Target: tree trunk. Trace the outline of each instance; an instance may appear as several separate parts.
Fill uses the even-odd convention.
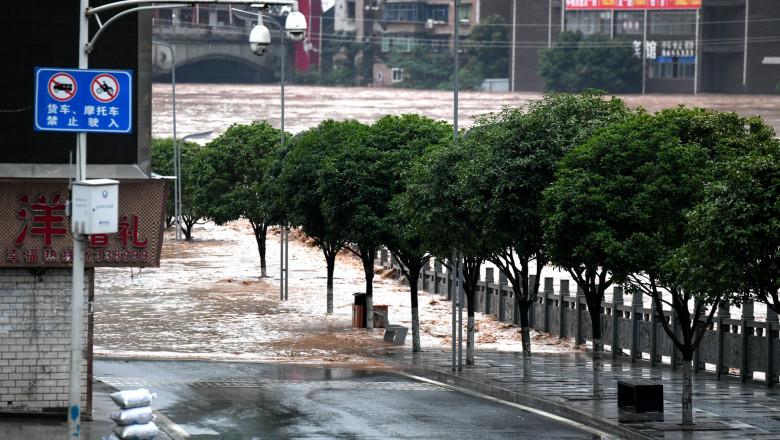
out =
[[[336,253],[331,253],[325,252],[324,251],[327,265],[327,279],[326,283],[327,287],[326,299],[327,303],[327,314],[333,314],[333,301],[334,279],[335,261]]]
[[[415,271],[413,268],[409,268],[409,273],[410,297],[412,317],[412,329],[413,351],[418,352],[422,351],[421,348],[420,336],[419,319],[418,289],[417,282],[419,275],[419,270]]]
[[[467,340],[466,361],[466,365],[475,365],[475,318],[473,314],[469,312],[467,322]]]
[[[602,337],[596,338],[594,335],[593,344],[593,351],[592,355],[593,365],[593,398],[604,398],[603,372],[604,367],[603,364],[603,351],[604,347]]]
[[[529,301],[518,301],[520,316],[521,330],[523,353],[523,369],[524,377],[528,379],[532,378],[532,360],[531,358],[532,354],[530,334],[530,328],[529,313],[531,302]]]
[[[375,250],[371,251],[360,249],[360,256],[363,263],[364,272],[366,284],[366,305],[364,313],[365,319],[365,328],[373,332],[373,288],[374,266],[374,262],[376,254]]]
[[[682,426],[689,426],[693,425],[693,418],[692,373],[692,360],[684,360],[682,364],[683,375],[682,394]]]
[[[262,222],[257,222],[250,219],[250,223],[252,227],[255,236],[261,263],[261,277],[267,277],[266,262],[266,243],[267,225]],[[285,231],[282,229],[282,233]]]

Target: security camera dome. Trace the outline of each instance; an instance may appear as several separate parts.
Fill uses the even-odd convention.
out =
[[[295,11],[289,14],[286,19],[285,26],[289,40],[295,42],[299,42],[304,40],[307,27],[305,16],[301,12]]]
[[[253,53],[259,56],[265,55],[271,40],[270,33],[267,27],[263,25],[255,25],[249,35],[250,48]]]

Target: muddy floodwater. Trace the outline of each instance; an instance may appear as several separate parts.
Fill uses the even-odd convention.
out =
[[[351,328],[353,293],[364,291],[361,266],[355,259],[343,254],[337,261],[333,315],[326,315],[325,264],[321,252],[301,239],[291,239],[288,301],[280,301],[278,230],[268,231],[267,277],[261,277],[259,256],[252,231],[245,220],[219,227],[209,223],[195,227],[192,242],[174,241],[172,231],[166,232],[160,268],[100,268],[96,270],[94,329],[94,349],[97,356],[134,356],[164,358],[203,358],[321,363],[377,368],[379,364],[360,350],[364,348],[384,346],[379,334]],[[285,99],[285,130],[294,133],[315,126],[325,119],[356,119],[369,124],[387,114],[417,113],[439,120],[453,121],[453,92],[382,89],[333,88],[287,85]],[[280,127],[280,91],[278,85],[226,85],[176,84],[177,137],[212,129],[217,137],[232,124],[263,120]],[[710,95],[633,95],[623,97],[630,106],[641,106],[653,112],[682,104],[737,112],[745,116],[760,115],[769,123],[780,129],[780,96]],[[448,347],[451,343],[450,304],[433,295],[420,294],[421,339],[424,347]],[[539,94],[462,92],[459,96],[459,126],[467,129],[475,116],[540,98]],[[411,326],[409,289],[387,273],[378,273],[374,285],[374,304],[388,305],[390,322]],[[516,326],[497,322],[495,318],[477,314],[476,347],[520,351],[520,334]],[[153,137],[172,137],[171,84],[155,83],[153,89]],[[576,350],[569,341],[534,333],[534,352]]]
[[[378,88],[355,88],[304,86],[289,84],[285,86],[285,131],[293,134],[312,127],[327,119],[343,120],[354,119],[370,124],[383,116],[413,113],[450,122],[454,119],[454,92],[443,91]],[[279,85],[232,84],[186,84],[176,84],[176,120],[178,137],[206,130],[213,130],[217,136],[233,123],[245,124],[264,120],[276,127],[280,127],[281,111],[281,91]],[[630,107],[642,107],[652,112],[681,105],[736,112],[744,116],[760,115],[780,132],[780,95],[739,95],[700,94],[695,95],[619,95]],[[506,93],[465,91],[458,94],[459,128],[469,128],[476,115],[500,111],[503,106],[519,106],[530,100],[542,98],[539,93]],[[154,83],[153,88],[153,137],[172,137],[172,84]]]

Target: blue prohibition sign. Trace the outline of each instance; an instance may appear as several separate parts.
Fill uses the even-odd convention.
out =
[[[120,70],[49,68],[37,67],[35,71],[35,118],[34,125],[36,131],[86,132],[128,134],[132,133],[132,71]]]

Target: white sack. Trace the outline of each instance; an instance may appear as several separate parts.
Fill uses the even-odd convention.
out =
[[[139,407],[114,411],[109,416],[116,424],[122,426],[140,424],[145,424],[156,419],[150,406],[145,406],[143,407]]]
[[[120,408],[125,409],[139,407],[150,406],[152,399],[156,398],[156,394],[152,394],[146,389],[139,389],[135,390],[127,390],[116,392],[110,395],[112,399]]]
[[[142,425],[115,426],[111,429],[123,440],[153,440],[158,434],[158,427],[154,422],[150,422]]]

